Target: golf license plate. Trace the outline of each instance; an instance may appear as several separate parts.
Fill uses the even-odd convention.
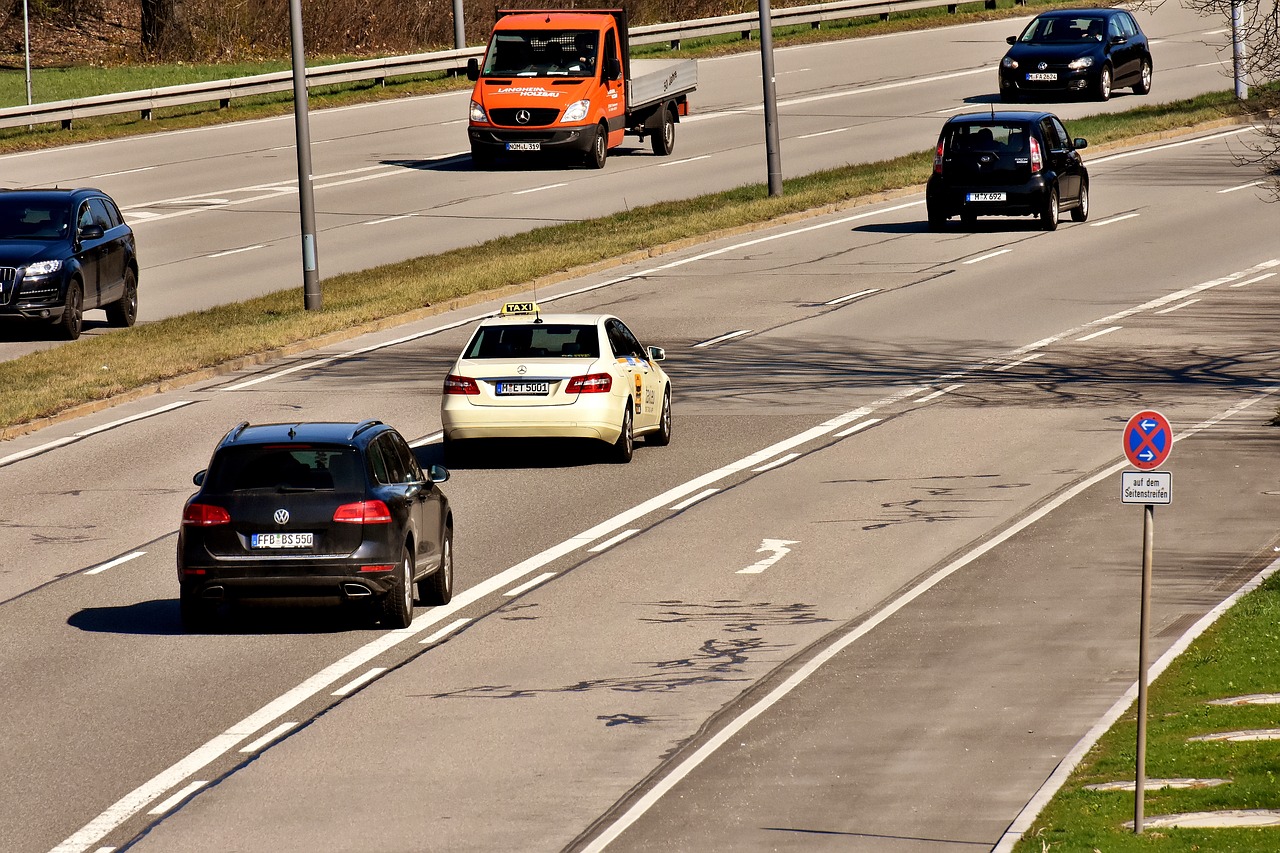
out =
[[[251,548],[266,549],[299,549],[312,547],[314,534],[309,533],[259,533],[251,534],[250,542]]]
[[[496,392],[497,396],[545,396],[549,394],[549,383],[545,381],[503,381],[496,384]]]
[[[972,202],[1001,202],[1006,200],[1006,193],[1002,192],[971,192],[966,195],[966,200]]]
[[[1057,73],[1053,72],[1028,72],[1025,79],[1030,82],[1052,82],[1058,79]]]
[[[506,150],[511,151],[540,151],[541,147],[541,142],[508,142],[506,145]]]

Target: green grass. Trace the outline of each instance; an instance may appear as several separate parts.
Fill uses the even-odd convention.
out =
[[[1218,778],[1231,780],[1231,784],[1204,789],[1147,791],[1144,797],[1144,817],[1186,812],[1237,809],[1280,809],[1280,742],[1222,743],[1188,743],[1188,737],[1218,732],[1278,727],[1278,706],[1219,707],[1206,704],[1208,700],[1258,693],[1280,693],[1280,575],[1274,575],[1230,610],[1149,686],[1146,764],[1146,778]],[[1135,816],[1133,792],[1090,792],[1083,787],[1097,782],[1134,780],[1136,756],[1136,709],[1132,709],[1095,745],[1015,849],[1019,853],[1126,853],[1132,851],[1227,853],[1273,853],[1280,848],[1280,828],[1191,829],[1145,828],[1139,836],[1123,826]]]

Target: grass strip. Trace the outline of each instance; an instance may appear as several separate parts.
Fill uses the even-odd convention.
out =
[[[371,324],[472,295],[510,287],[626,255],[848,202],[876,194],[920,185],[930,174],[932,151],[923,151],[875,163],[846,166],[786,180],[781,197],[769,197],[765,185],[752,185],[681,201],[659,203],[591,220],[548,226],[475,245],[323,280],[324,310],[304,311],[299,288],[168,318],[0,362],[0,431],[15,432],[12,428],[83,405],[257,354],[278,353],[288,346],[338,333],[350,338]],[[1092,117],[1071,123],[1072,135],[1084,135],[1095,145],[1149,133],[1174,130],[1246,111],[1227,91],[1172,104],[1142,107],[1125,113]]]

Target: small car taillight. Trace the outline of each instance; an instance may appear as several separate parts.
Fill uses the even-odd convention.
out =
[[[566,393],[572,394],[579,393],[591,393],[610,392],[612,383],[611,376],[606,373],[598,373],[572,377],[566,387]]]
[[[198,503],[192,503],[186,507],[183,514],[182,523],[188,525],[205,527],[229,524],[231,519],[228,511],[222,507]]]
[[[1030,160],[1031,170],[1033,174],[1038,173],[1043,167],[1043,160],[1040,145],[1036,137],[1030,138]]]
[[[389,509],[382,500],[367,500],[359,502],[341,505],[334,512],[333,521],[343,523],[366,524],[379,524],[390,523],[392,519]]]
[[[934,174],[941,175],[943,171],[944,143],[940,138],[936,148],[933,169]]]
[[[467,377],[455,375],[447,375],[444,381],[444,394],[478,395],[480,393],[477,384],[474,379]]]

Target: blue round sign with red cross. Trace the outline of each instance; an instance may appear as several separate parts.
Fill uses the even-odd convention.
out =
[[[1125,454],[1132,465],[1141,470],[1151,470],[1161,465],[1167,460],[1173,445],[1172,430],[1168,420],[1159,412],[1147,410],[1137,413],[1130,418],[1125,428],[1123,442]]]

